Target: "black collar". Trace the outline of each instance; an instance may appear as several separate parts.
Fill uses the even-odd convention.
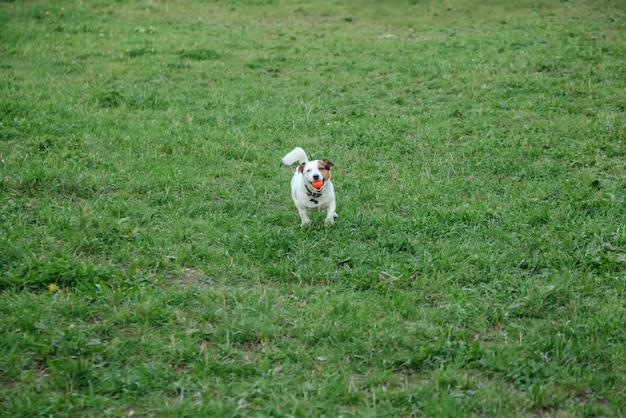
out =
[[[322,196],[323,192],[315,192],[310,190],[306,184],[305,185],[305,189],[307,193],[307,195],[311,197],[310,201],[316,204],[318,204],[319,201],[316,199]]]

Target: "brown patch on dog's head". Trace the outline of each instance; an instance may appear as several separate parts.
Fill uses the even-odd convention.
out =
[[[306,164],[306,162],[302,162],[298,167],[297,171],[300,173],[303,173],[304,168]]]
[[[335,166],[333,162],[327,159],[323,159],[318,161],[318,168],[327,181],[330,177],[330,169]]]
[[[324,159],[320,160],[318,165],[321,164],[325,166],[326,167],[318,167],[321,168],[319,169],[324,168],[328,170],[332,167],[336,166],[335,165],[333,162],[327,159]]]

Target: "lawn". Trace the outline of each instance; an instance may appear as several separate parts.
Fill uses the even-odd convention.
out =
[[[626,10],[623,0],[442,0],[371,0],[62,1],[0,1],[0,416],[512,416],[543,417],[626,416]],[[311,226],[303,228],[290,196],[291,169],[279,159],[295,146],[302,146],[312,159],[331,158],[339,217],[333,227],[324,227],[324,213],[313,213]]]

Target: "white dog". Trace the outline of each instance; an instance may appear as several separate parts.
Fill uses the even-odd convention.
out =
[[[327,215],[325,221],[325,225],[332,225],[337,217],[336,211],[336,204],[333,184],[330,179],[330,168],[334,166],[334,163],[327,159],[309,161],[305,152],[301,147],[296,147],[282,158],[282,162],[287,165],[292,165],[296,160],[300,162],[291,181],[291,185],[292,197],[297,208],[302,221],[302,225],[308,225],[312,222],[308,216],[308,212],[318,210],[327,209]]]

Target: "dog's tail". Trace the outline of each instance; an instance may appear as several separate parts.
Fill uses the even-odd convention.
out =
[[[295,161],[304,162],[308,162],[308,158],[304,150],[300,147],[296,147],[291,151],[283,157],[281,161],[286,165],[292,165]]]

